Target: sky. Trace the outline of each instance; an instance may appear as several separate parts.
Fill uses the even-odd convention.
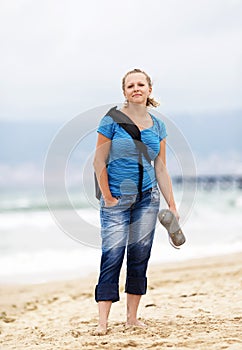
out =
[[[27,121],[66,121],[80,113],[100,105],[123,101],[121,82],[123,75],[130,69],[141,68],[149,74],[153,81],[153,96],[160,101],[159,111],[189,113],[236,110],[242,110],[242,0],[123,0],[118,2],[109,0],[91,0],[87,1],[73,0],[0,0],[0,45],[1,49],[0,62],[0,120]]]
[[[242,142],[241,138],[242,94],[242,0],[124,0],[117,2],[109,0],[34,0],[0,0],[0,184],[28,181],[35,178],[41,179],[44,158],[49,145],[58,128],[79,115],[101,106],[124,102],[121,85],[122,78],[127,71],[137,68],[144,70],[151,76],[153,83],[153,95],[160,103],[157,111],[174,121],[186,138],[196,158],[198,173],[242,173]],[[90,120],[90,126],[96,121]]]

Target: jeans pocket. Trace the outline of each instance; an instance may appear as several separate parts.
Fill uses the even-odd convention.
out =
[[[115,205],[109,206],[105,206],[105,202],[103,198],[103,196],[101,196],[100,201],[100,207],[103,208],[107,209],[112,208],[114,208],[118,206],[120,202],[121,197],[115,197],[118,201]]]

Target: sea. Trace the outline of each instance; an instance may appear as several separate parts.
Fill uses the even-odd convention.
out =
[[[0,202],[0,284],[12,284],[41,283],[52,281],[74,279],[84,277],[92,273],[98,274],[100,262],[100,236],[99,205],[93,194],[92,200],[87,200],[86,196],[77,188],[70,189],[70,195],[74,204],[72,208],[66,206],[61,201],[50,204],[47,200],[45,190],[42,186],[28,186],[24,188],[1,188]],[[167,232],[157,220],[155,239],[149,264],[161,265],[167,263],[220,255],[242,252],[242,177],[230,176],[202,176],[188,180],[188,186],[184,189],[179,178],[173,178],[173,184],[174,194],[177,202],[181,226],[186,238],[185,244],[179,249],[175,249],[169,244]],[[71,220],[75,217],[74,221],[68,226],[63,225],[57,217],[61,216]],[[162,199],[160,208],[166,208],[165,203]]]

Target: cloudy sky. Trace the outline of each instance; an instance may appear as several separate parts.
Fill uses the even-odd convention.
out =
[[[87,1],[75,0],[0,0],[0,42],[1,48],[0,63],[0,120],[67,120],[88,109],[101,105],[122,101],[121,80],[126,71],[138,67],[147,71],[152,77],[154,84],[154,96],[161,102],[160,111],[185,111],[238,110],[242,107],[242,0],[123,0],[118,2],[109,0],[91,0]]]

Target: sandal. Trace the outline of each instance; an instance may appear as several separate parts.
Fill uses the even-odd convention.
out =
[[[172,246],[177,249],[180,249],[179,246],[185,243],[186,239],[175,216],[173,212],[168,209],[161,209],[158,214],[158,218],[161,224],[167,229],[169,237],[169,241]]]

